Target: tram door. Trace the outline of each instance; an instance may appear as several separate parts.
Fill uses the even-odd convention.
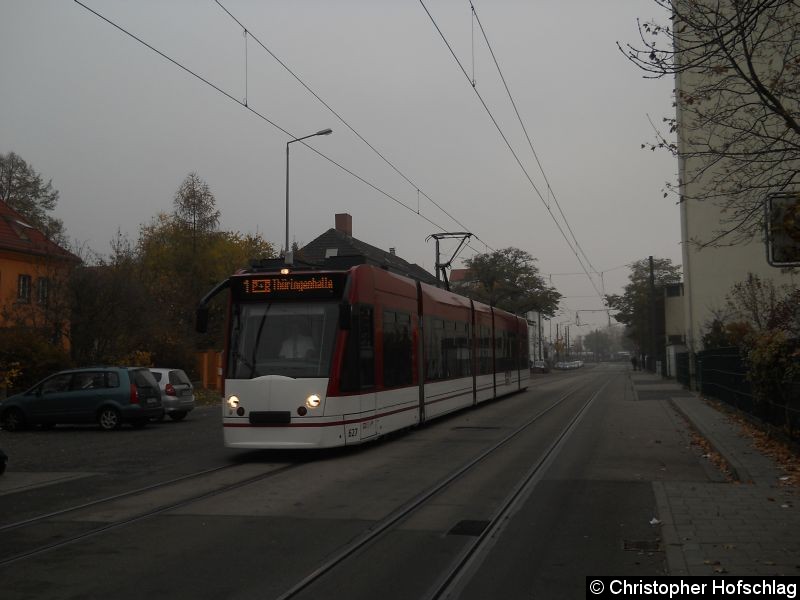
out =
[[[366,304],[360,304],[353,307],[353,325],[351,333],[356,346],[350,349],[355,355],[351,365],[355,372],[359,394],[359,415],[346,415],[348,422],[346,426],[347,444],[372,438],[376,435],[377,429],[375,419],[376,403],[375,382],[375,346],[374,323],[374,307]]]

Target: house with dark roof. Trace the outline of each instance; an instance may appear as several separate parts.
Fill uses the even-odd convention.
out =
[[[29,327],[51,327],[53,342],[67,345],[65,334],[69,329],[68,308],[60,310],[57,317],[54,309],[65,306],[63,299],[52,297],[57,290],[62,290],[70,269],[80,262],[79,258],[49,239],[23,216],[4,202],[0,200],[0,327],[20,326]]]
[[[379,267],[391,272],[434,285],[439,285],[436,277],[417,264],[410,263],[396,255],[393,247],[386,251],[355,238],[352,233],[352,216],[346,213],[335,214],[335,227],[328,230],[292,254],[290,259],[296,267],[324,268],[336,270],[344,269],[361,264],[367,264]],[[252,266],[256,267],[276,269],[284,265],[284,259],[269,259]]]

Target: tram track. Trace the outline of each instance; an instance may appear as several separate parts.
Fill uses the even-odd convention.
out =
[[[558,399],[542,409],[504,437],[463,464],[368,528],[297,584],[279,597],[295,598],[315,582],[345,563],[362,549],[388,533],[398,524],[411,515],[437,494],[451,485],[565,402],[595,385],[600,378],[587,374],[586,379],[560,395]],[[21,564],[46,553],[77,544],[90,538],[146,520],[271,478],[303,466],[305,461],[276,466],[266,473],[260,473],[197,493],[183,494],[172,501],[161,503],[145,510],[131,512],[122,518],[117,518],[75,534],[68,534],[63,538],[54,540],[52,534],[48,542],[39,544],[0,559],[0,567]],[[62,525],[69,521],[60,517],[80,515],[81,511],[94,511],[140,496],[147,497],[174,486],[181,492],[182,485],[194,480],[199,481],[221,475],[242,465],[226,465],[189,474],[173,479],[5,525],[0,528],[0,533],[8,533],[50,523]],[[91,522],[90,518],[76,518],[74,522]],[[468,563],[456,570],[469,569]],[[553,448],[547,454],[552,454]]]
[[[314,585],[339,568],[345,568],[349,560],[361,551],[393,531],[394,527],[424,507],[426,503],[500,450],[569,399],[588,388],[594,386],[600,378],[592,377],[588,382],[584,382],[563,394],[554,402],[528,419],[524,423],[437,482],[408,501],[374,524],[318,566],[304,578],[280,595],[276,600],[288,600],[300,597]],[[496,535],[502,524],[512,513],[516,503],[524,499],[526,490],[530,489],[549,463],[590,406],[612,380],[608,380],[604,385],[594,392],[541,455],[539,459],[514,488],[502,503],[490,521],[489,525],[474,543],[469,544],[460,552],[451,566],[428,592],[425,598],[430,600],[447,597],[459,585],[490,540]]]
[[[303,461],[279,466],[274,469],[225,484],[144,510],[67,537],[31,548],[0,559],[0,567],[8,566],[76,543],[97,535],[139,522],[185,506],[224,494],[252,484],[258,483],[302,466]],[[117,502],[164,490],[188,481],[236,469],[242,465],[223,465],[147,486],[34,517],[0,527],[0,534],[48,522],[59,517],[105,506],[110,506]]]
[[[173,485],[177,483],[230,468],[236,465],[224,465],[199,471],[125,492],[108,496],[80,504],[4,525],[0,525],[0,533],[16,529],[43,521],[107,503],[139,495]]]
[[[585,402],[543,454],[507,496],[493,516],[488,527],[477,537],[463,549],[451,566],[425,596],[425,600],[435,600],[458,597],[458,593],[468,581],[485,553],[489,550],[516,509],[528,496],[561,448],[566,442],[589,408],[600,394],[610,385],[610,379]]]

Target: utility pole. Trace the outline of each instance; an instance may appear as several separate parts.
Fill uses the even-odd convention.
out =
[[[560,324],[556,322],[556,346],[555,344],[556,352],[556,359],[559,363],[561,360],[560,345],[561,347],[560,334],[559,332],[560,328]]]
[[[648,363],[652,363],[652,370],[655,371],[656,347],[656,323],[657,319],[656,306],[655,277],[654,268],[654,261],[652,256],[649,256],[649,275],[650,309],[650,321],[649,358]]]
[[[569,325],[566,325],[565,327],[566,349],[566,353],[568,359],[571,355],[570,348]]]
[[[542,312],[537,312],[538,320],[538,360],[543,360],[542,351],[542,344],[543,340],[542,339],[543,335],[542,316]]]

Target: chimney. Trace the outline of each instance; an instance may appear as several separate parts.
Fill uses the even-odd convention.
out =
[[[394,247],[390,247],[392,248],[389,248],[389,253],[392,255],[396,255],[396,251]]]
[[[347,213],[339,213],[335,215],[335,229],[340,231],[348,236],[352,237],[352,216]]]

